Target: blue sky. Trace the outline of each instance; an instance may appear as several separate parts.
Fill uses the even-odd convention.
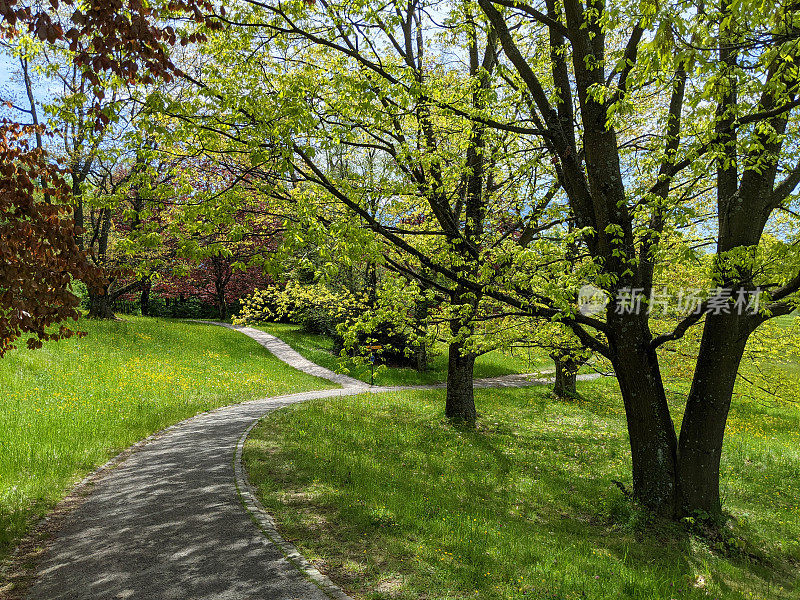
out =
[[[23,105],[27,109],[28,104],[25,98],[24,89],[22,85],[14,82],[15,72],[19,71],[19,65],[18,61],[10,56],[5,51],[0,54],[0,98],[5,101],[8,100],[14,100],[18,102],[24,102]],[[0,117],[13,115],[3,106],[0,110]],[[15,119],[19,119],[20,113],[16,111],[13,111]]]
[[[28,100],[25,93],[24,87],[19,79],[20,71],[18,59],[11,56],[5,51],[0,51],[0,97],[3,101],[10,100],[14,101],[25,109],[29,108]],[[9,117],[21,121],[28,122],[28,117],[22,113],[0,106],[0,117]],[[46,85],[39,83],[34,79],[34,90],[36,98],[39,104],[46,97]]]

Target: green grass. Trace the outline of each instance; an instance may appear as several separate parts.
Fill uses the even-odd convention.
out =
[[[794,349],[790,353],[790,360],[780,364],[779,367],[786,375],[795,379],[795,381],[800,380],[800,351],[798,351],[797,343],[795,339]],[[791,335],[796,335],[798,320],[800,317],[797,310],[793,315],[788,315],[776,318],[775,323],[784,333]]]
[[[324,335],[312,334],[302,331],[300,326],[292,324],[270,323],[256,327],[280,338],[306,358],[320,365],[335,371],[341,371],[340,357],[333,353],[333,341]],[[552,361],[543,350],[517,350],[513,353],[495,350],[477,358],[473,375],[477,378],[492,377],[509,374],[534,372],[552,367]],[[440,345],[428,371],[420,372],[410,368],[384,368],[374,376],[374,384],[379,385],[412,385],[438,383],[446,380],[448,359],[446,346]],[[370,366],[356,366],[349,363],[344,365],[348,370],[349,375],[366,382],[370,381]]]
[[[331,387],[330,383],[298,372],[286,366],[248,337],[220,327],[128,316],[121,322],[82,321],[81,326],[90,334],[85,338],[45,344],[42,350],[17,349],[0,360],[0,510],[0,559],[34,519],[49,510],[75,481],[129,445],[166,426],[208,409],[255,398],[304,390]]]
[[[685,525],[653,524],[625,499],[612,480],[630,487],[630,453],[619,391],[613,379],[581,383],[582,399],[566,402],[554,400],[546,388],[476,390],[476,400],[481,417],[476,431],[457,430],[443,423],[443,391],[391,393],[310,402],[271,413],[253,433],[244,450],[248,470],[266,508],[276,516],[283,534],[356,598],[379,599],[618,599],[664,600],[679,599],[781,600],[800,597],[800,410],[794,405],[775,406],[739,398],[732,411],[722,466],[723,507],[734,516],[720,538],[701,537]]]

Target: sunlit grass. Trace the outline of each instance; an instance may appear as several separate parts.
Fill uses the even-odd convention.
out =
[[[82,322],[81,326],[90,333],[86,338],[46,344],[42,350],[18,349],[0,360],[0,557],[4,554],[34,517],[41,515],[60,499],[74,481],[132,443],[174,422],[219,406],[270,395],[329,387],[328,382],[304,375],[281,363],[254,341],[241,334],[218,327],[165,320],[127,317],[121,322]]]
[[[497,350],[481,355],[476,361],[474,372],[476,378],[492,377],[509,374],[534,372],[552,367],[552,362],[545,351],[539,350],[516,349],[512,352]],[[326,336],[304,332],[298,325],[277,323],[259,325],[258,328],[279,337],[306,358],[332,370],[341,370],[342,364],[340,357],[333,353],[334,344],[332,340]],[[448,356],[446,346],[440,345],[431,361],[429,370],[422,372],[409,368],[387,368],[376,372],[374,379],[375,385],[411,385],[437,383],[446,381]],[[366,382],[370,382],[370,366],[355,366],[351,363],[344,363],[351,376]]]
[[[245,447],[245,459],[267,509],[277,516],[282,532],[358,599],[578,599],[632,598],[644,600],[699,599],[800,599],[800,412],[795,406],[765,406],[743,398],[736,401],[722,465],[722,491],[725,507],[733,516],[723,539],[707,539],[684,525],[654,525],[624,498],[613,479],[630,489],[630,455],[621,400],[614,379],[580,383],[583,398],[568,402],[554,401],[546,388],[477,390],[476,399],[481,417],[476,431],[457,430],[442,422],[443,391],[393,393],[309,402],[270,414],[255,431]]]

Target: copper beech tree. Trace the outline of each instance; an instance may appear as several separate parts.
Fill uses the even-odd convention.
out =
[[[75,231],[71,219],[64,217],[71,209],[64,203],[71,189],[41,149],[28,147],[33,128],[5,121],[0,126],[0,265],[0,357],[11,347],[13,340],[25,334],[32,334],[27,343],[29,347],[37,347],[45,340],[69,336],[73,333],[63,325],[55,331],[47,331],[48,326],[77,316],[78,299],[70,291],[71,278],[92,279],[92,268],[75,243]]]

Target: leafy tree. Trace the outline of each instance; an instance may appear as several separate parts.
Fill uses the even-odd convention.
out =
[[[723,3],[715,7],[567,1],[562,5],[548,1],[540,10],[527,4],[478,0],[517,75],[515,86],[526,99],[538,136],[551,155],[577,225],[585,234],[580,241],[599,269],[594,282],[612,297],[603,319],[581,323],[565,318],[584,344],[611,360],[625,401],[633,460],[634,493],[639,500],[661,514],[719,513],[719,466],[726,420],[742,354],[750,334],[767,319],[791,312],[800,282],[791,241],[774,255],[764,247],[764,231],[775,215],[790,206],[800,170],[792,161],[792,111],[798,104],[796,9],[779,4]],[[751,303],[758,289],[769,290],[759,311],[734,311],[734,299],[713,294],[671,330],[653,334],[648,310],[624,310],[624,291],[638,290],[645,301],[653,295],[655,267],[664,256],[664,236],[687,218],[695,175],[716,170],[715,220],[706,223],[717,243],[709,278],[718,288],[732,290]],[[704,327],[678,439],[665,395],[657,350],[700,322]],[[646,136],[629,140],[624,120],[636,115],[636,102],[655,95],[661,98],[647,118],[657,119]],[[545,61],[540,53],[525,54],[528,38],[544,30],[551,49]]]
[[[229,152],[248,152],[253,163],[269,160],[292,181],[272,188],[270,193],[284,199],[294,212],[311,217],[328,229],[331,223],[352,223],[351,216],[331,221],[330,207],[339,204],[358,218],[359,227],[376,232],[402,253],[386,252],[383,243],[370,245],[375,254],[367,261],[415,280],[448,301],[450,335],[446,415],[454,421],[475,421],[472,374],[476,353],[469,341],[485,305],[483,287],[501,280],[509,267],[506,245],[510,233],[503,227],[510,203],[528,193],[541,198],[541,204],[517,211],[523,244],[529,244],[539,232],[538,223],[553,197],[553,178],[540,163],[538,179],[517,168],[521,149],[516,136],[523,128],[481,117],[498,98],[497,39],[480,21],[475,5],[455,4],[445,16],[450,28],[439,28],[432,24],[421,3],[379,5],[328,5],[317,7],[298,2],[277,6],[247,3],[219,19],[230,27],[207,43],[199,94],[193,102],[165,106],[166,113],[193,119],[201,129],[214,132],[230,141]],[[430,47],[440,44],[467,57],[466,64],[446,63]],[[533,152],[523,160],[532,170],[540,155]],[[513,120],[515,108],[503,102]],[[240,74],[234,82],[228,75],[231,71]],[[264,94],[253,95],[251,90],[264,88]]]
[[[476,308],[486,296],[534,318],[555,319],[569,328],[585,347],[610,360],[619,381],[628,420],[635,497],[659,514],[720,513],[718,474],[726,418],[743,351],[750,334],[767,319],[793,311],[799,284],[794,229],[778,232],[779,245],[765,243],[764,234],[783,211],[791,215],[800,169],[793,161],[797,80],[796,9],[778,4],[724,3],[717,7],[604,1],[527,3],[478,0],[485,23],[470,2],[439,6],[434,18],[423,4],[245,3],[232,15],[218,15],[231,29],[208,45],[209,67],[203,74],[203,100],[194,107],[209,128],[212,114],[227,116],[213,124],[255,157],[271,154],[327,201],[338,201],[364,219],[365,224],[433,274],[425,283],[452,296],[454,337],[469,337]],[[700,219],[717,246],[708,279],[716,290],[679,323],[660,331],[646,308],[655,290],[655,275],[689,221]],[[433,215],[436,230],[422,226],[417,232],[370,216],[363,199],[372,191],[360,180],[334,175],[315,159],[326,150],[342,147],[352,156],[366,147],[386,154],[395,171],[389,188],[380,191],[398,208],[405,201],[408,215],[420,204]],[[513,172],[542,173],[537,186],[522,188],[531,220],[529,233],[487,242],[487,199],[492,197],[489,181],[511,171],[510,157],[518,159]],[[685,335],[695,324],[704,327],[680,433],[676,435],[661,376],[659,348]],[[606,291],[611,301],[601,315],[584,315],[574,308],[578,287],[587,281]],[[535,208],[548,197],[567,209],[571,227],[545,222]],[[564,245],[559,264],[566,264],[568,247],[579,249],[578,269],[546,269],[553,239]],[[717,172],[711,219],[698,210],[708,172]],[[471,419],[469,395],[461,392],[453,416]],[[737,294],[751,308],[760,290],[766,290],[759,311],[735,311]],[[419,234],[443,237],[443,244],[423,247],[412,241]],[[449,387],[458,391],[465,372],[455,367]],[[644,310],[628,310],[625,297],[632,295]],[[494,146],[507,150],[495,162]],[[239,75],[234,83],[224,74],[233,70]],[[495,43],[502,49],[502,58],[490,50]],[[263,90],[255,102],[251,90]]]
[[[28,333],[35,334],[28,344],[36,346],[44,339],[57,339],[71,334],[67,326],[48,333],[47,327],[68,318],[77,318],[77,300],[70,288],[72,278],[81,278],[93,283],[85,258],[76,248],[75,241],[80,232],[66,215],[63,204],[68,201],[68,184],[61,169],[44,155],[44,135],[31,99],[29,115],[34,123],[25,124],[9,119],[0,120],[0,134],[3,172],[2,193],[2,219],[3,277],[0,281],[0,352],[4,352],[18,336]],[[165,48],[179,40],[185,43],[200,41],[202,37],[195,34],[182,35],[166,22],[182,13],[197,21],[204,20],[201,8],[210,8],[206,2],[182,1],[159,5],[131,2],[123,9],[111,3],[93,2],[79,4],[54,0],[48,4],[8,0],[0,4],[0,37],[7,42],[28,34],[49,45],[67,39],[83,79],[91,83],[88,96],[103,98],[102,74],[112,73],[124,80],[148,82],[158,78],[169,78],[175,70]],[[97,124],[108,122],[108,116],[98,110]],[[30,150],[29,137],[36,139],[37,149]]]

